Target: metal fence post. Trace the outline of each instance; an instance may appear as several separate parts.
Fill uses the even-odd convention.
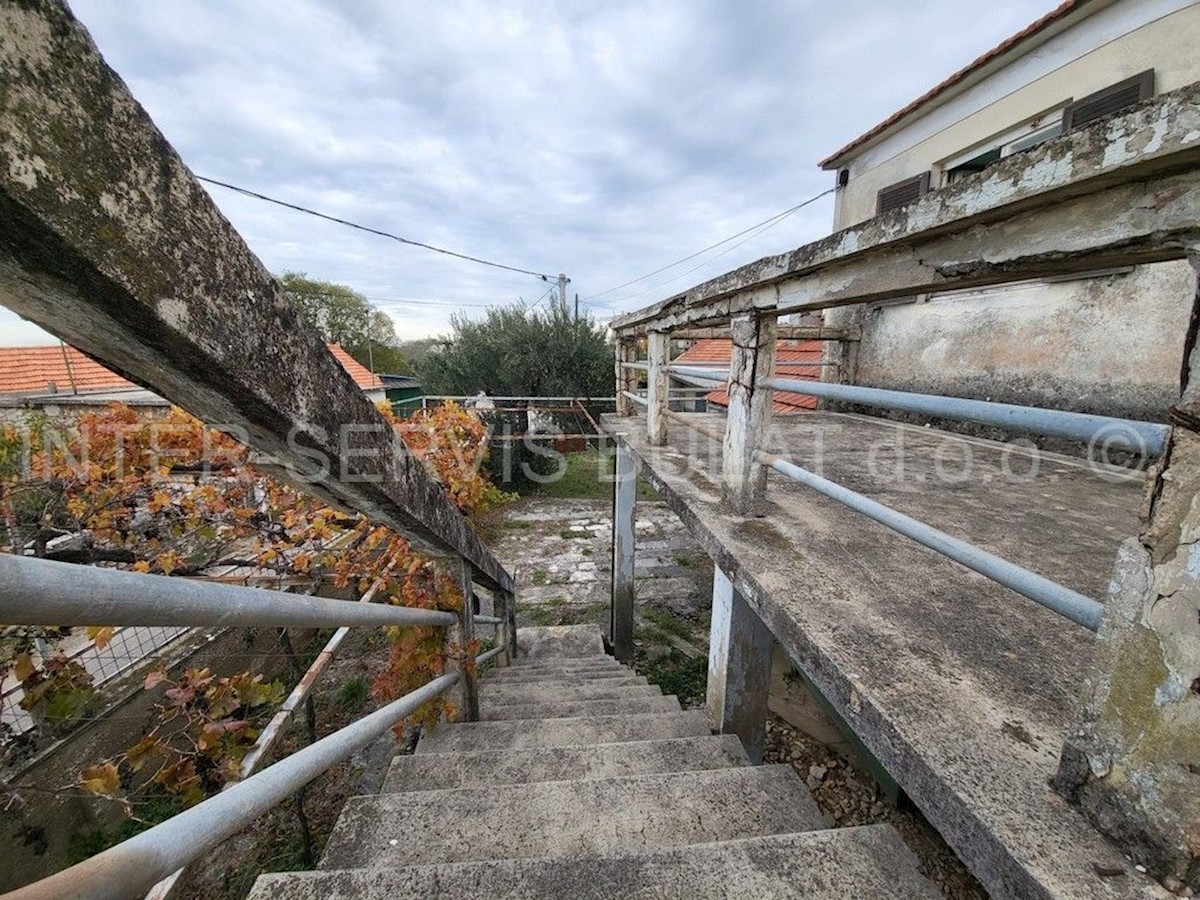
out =
[[[662,332],[651,332],[648,337],[647,418],[648,441],[654,445],[665,445],[667,440],[667,413],[669,406],[669,334]]]
[[[633,640],[635,593],[634,571],[636,538],[635,534],[636,468],[632,453],[624,441],[618,438],[614,487],[612,557],[612,591],[610,615],[610,638],[616,659],[626,663],[633,658]]]
[[[728,391],[729,401],[722,460],[723,483],[726,499],[737,515],[752,515],[756,513],[765,490],[766,470],[754,457],[769,427],[772,404],[772,390],[760,387],[760,382],[774,376],[776,349],[776,316],[738,316],[731,321],[732,352]]]
[[[733,733],[739,737],[753,764],[761,763],[765,747],[767,706],[771,669],[772,634],[722,570],[716,566],[714,577],[706,708],[713,728],[720,733]]]

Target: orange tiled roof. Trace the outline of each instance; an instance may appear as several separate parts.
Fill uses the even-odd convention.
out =
[[[356,384],[363,390],[382,389],[383,383],[380,378],[356,360],[338,343],[328,343],[327,347],[333,355],[349,373]]]
[[[776,374],[781,377],[809,380],[819,380],[821,368],[812,364],[822,360],[822,345],[819,341],[779,340],[776,346]],[[729,367],[732,353],[732,341],[728,339],[704,339],[698,341],[673,362],[686,365]],[[782,391],[774,391],[773,408],[775,412],[784,413],[816,408],[816,398],[808,395]],[[707,401],[723,406],[728,406],[728,393],[722,388],[706,394]]]
[[[56,390],[60,392],[134,389],[138,387],[70,346],[52,345],[29,347],[0,347],[0,394],[45,394]]]
[[[60,393],[134,389],[140,388],[71,346],[59,345],[25,347],[0,347],[0,395],[38,395],[52,392],[51,384]],[[330,351],[348,372],[359,387],[366,390],[383,388],[382,381],[350,356],[338,343],[327,344]]]

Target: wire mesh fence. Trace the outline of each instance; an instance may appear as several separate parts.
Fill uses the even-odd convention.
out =
[[[136,627],[118,628],[108,640],[94,640],[81,629],[38,638],[36,653],[39,665],[51,661],[71,674],[57,691],[44,694],[35,693],[37,688],[27,682],[23,685],[15,668],[9,672],[0,689],[0,770],[18,764],[68,733],[96,712],[96,703],[91,700],[96,691],[156,662],[163,651],[192,630],[184,627]]]

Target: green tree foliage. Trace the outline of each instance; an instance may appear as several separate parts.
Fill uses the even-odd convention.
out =
[[[302,273],[286,272],[278,279],[285,292],[305,318],[313,324],[327,341],[339,343],[359,362],[376,372],[403,374],[411,373],[411,367],[400,348],[391,318],[385,313],[372,307],[364,296],[345,285],[311,279]]]
[[[482,319],[472,321],[458,315],[451,319],[453,332],[447,345],[426,355],[418,368],[426,394],[473,395],[481,391],[493,396],[608,396],[612,390],[612,351],[603,328],[588,318],[575,319],[571,313],[555,303],[546,313],[519,307],[491,307]]]

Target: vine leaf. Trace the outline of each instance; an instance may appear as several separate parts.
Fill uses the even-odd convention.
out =
[[[117,767],[111,763],[104,763],[84,768],[80,774],[80,784],[83,789],[91,793],[109,797],[115,797],[119,789],[119,773]]]
[[[93,642],[97,649],[104,649],[110,643],[116,632],[116,628],[109,626],[89,626],[87,629],[87,635]]]

